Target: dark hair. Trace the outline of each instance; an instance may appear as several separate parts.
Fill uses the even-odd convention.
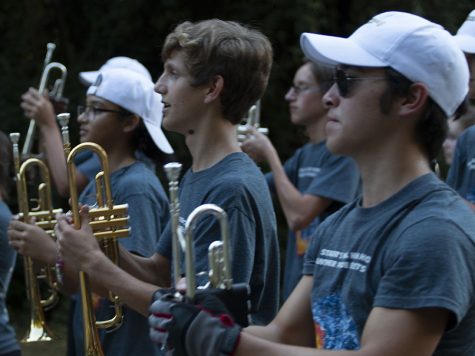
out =
[[[157,165],[163,164],[172,160],[173,155],[167,154],[160,150],[156,145],[148,131],[144,123],[143,119],[140,119],[138,124],[133,133],[132,140],[133,147],[137,150],[141,151]]]
[[[319,89],[322,94],[326,93],[334,83],[334,72],[335,66],[327,64],[317,63],[310,61],[308,58],[304,57],[303,64],[310,63],[310,67],[315,80],[318,84]]]
[[[415,129],[415,136],[416,140],[420,145],[427,157],[430,162],[437,157],[442,147],[442,144],[446,137],[448,129],[447,116],[437,103],[433,99],[429,97],[424,114],[417,123]],[[390,110],[391,105],[395,98],[408,95],[411,85],[414,83],[398,72],[390,68],[386,68],[385,70],[388,81],[387,89],[380,98],[380,108],[383,113],[387,114]],[[466,109],[466,101],[459,106],[456,115],[461,115]]]
[[[13,174],[13,163],[12,165],[13,160],[12,145],[8,137],[4,132],[0,131],[0,198],[7,201],[10,186],[12,182]]]
[[[270,42],[266,36],[258,31],[244,26],[236,22],[213,19],[194,23],[186,22],[179,25],[167,37],[162,52],[162,57],[164,61],[171,56],[173,51],[180,50],[184,52],[186,57],[186,65],[193,79],[191,85],[197,87],[210,81],[217,75],[222,76],[225,84],[220,98],[223,116],[233,124],[239,123],[249,109],[263,94],[267,85],[272,63],[273,50]]]

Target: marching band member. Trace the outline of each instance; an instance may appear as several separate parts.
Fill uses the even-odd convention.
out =
[[[7,236],[8,225],[12,216],[11,212],[6,202],[8,199],[9,186],[12,182],[11,174],[13,161],[12,152],[12,146],[9,139],[4,133],[0,131],[0,226],[0,356],[21,356],[21,351],[15,336],[15,331],[10,323],[8,311],[6,305],[6,299],[12,274],[14,269],[16,258],[16,252],[12,247],[8,245],[8,234]]]
[[[153,160],[160,159],[164,153],[172,150],[161,128],[162,112],[161,96],[154,92],[154,84],[143,76],[127,69],[112,69],[100,73],[88,90],[86,105],[78,110],[81,142],[93,142],[99,144],[107,152],[111,176],[111,188],[114,204],[128,204],[129,223],[131,228],[130,237],[118,239],[123,248],[138,256],[147,257],[153,253],[157,240],[168,220],[169,213],[167,196],[155,174],[134,156],[138,149]],[[106,355],[120,355],[153,354],[154,348],[148,337],[144,336],[147,330],[146,318],[130,309],[126,309],[123,325],[113,332],[101,332],[100,336],[103,349]],[[11,244],[20,252],[40,261],[54,265],[57,253],[57,245],[41,229],[33,225],[13,220],[10,225],[9,234]],[[77,355],[83,354],[83,331],[81,309],[79,300],[75,305],[73,325],[73,332]],[[79,197],[80,203],[92,206],[96,204],[95,181],[90,181]],[[73,291],[76,287],[77,272],[71,264],[65,264],[65,288]],[[98,302],[96,314],[98,320],[109,319],[111,310],[108,299],[103,298]]]
[[[473,211],[475,210],[475,127],[470,127],[463,132],[457,140],[451,167],[450,167],[447,178],[447,184],[457,191],[466,201]],[[475,107],[475,10],[473,10],[459,29],[454,37],[457,43],[464,52],[470,69],[469,94],[470,103],[473,111]]]
[[[305,258],[303,277],[274,320],[266,327],[252,326],[242,331],[226,317],[226,312],[218,300],[205,296],[197,303],[177,302],[165,295],[152,304],[150,320],[153,338],[171,344],[182,355],[325,355],[472,355],[475,348],[475,299],[475,217],[459,196],[431,171],[430,162],[438,153],[445,135],[447,120],[466,104],[469,73],[464,56],[449,33],[440,26],[415,15],[399,12],[388,12],[377,15],[347,38],[304,33],[301,37],[303,52],[313,61],[337,65],[335,83],[322,99],[328,109],[327,146],[332,153],[350,156],[356,161],[362,175],[362,197],[344,207],[324,221],[313,236]]]
[[[181,224],[193,209],[205,203],[218,204],[227,214],[229,219],[232,260],[232,277],[236,283],[249,283],[253,323],[265,324],[273,318],[278,307],[279,275],[279,259],[275,218],[270,195],[263,175],[254,163],[239,147],[235,133],[235,126],[254,102],[261,97],[267,84],[272,62],[272,49],[269,41],[263,34],[233,22],[210,20],[195,23],[185,22],[177,26],[167,38],[162,51],[164,70],[156,85],[156,91],[162,95],[164,106],[163,113],[165,129],[184,135],[193,160],[191,168],[181,180],[180,197]],[[86,210],[83,210],[81,230],[74,230],[65,219],[59,219],[57,228],[61,253],[66,263],[90,274],[92,284],[103,286],[119,296],[127,304],[147,316],[152,298],[158,287],[169,287],[171,282],[171,232],[169,224],[160,238],[155,254],[150,259],[138,258],[121,250],[120,268],[109,261],[99,249],[89,229]],[[210,216],[200,220],[194,231],[197,271],[207,270],[207,249],[212,241],[220,239],[219,223]],[[204,277],[199,277],[198,283],[202,284]]]
[[[272,171],[265,176],[272,191],[276,192],[289,227],[289,231],[286,249],[285,266],[283,282],[283,300],[286,300],[302,276],[303,257],[311,237],[317,227],[324,219],[357,196],[359,184],[359,175],[355,162],[350,158],[331,154],[326,147],[325,140],[326,109],[321,99],[332,84],[333,74],[333,67],[319,65],[309,61],[300,66],[294,77],[293,84],[284,98],[289,104],[292,124],[303,126],[310,142],[299,149],[282,165],[276,150],[267,136],[251,128],[251,138],[242,144],[243,151],[247,153],[257,162],[266,161]]]

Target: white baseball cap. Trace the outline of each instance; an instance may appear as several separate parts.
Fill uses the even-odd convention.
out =
[[[338,64],[367,67],[390,67],[397,71],[413,82],[419,82],[425,84],[431,97],[448,116],[452,115],[463,101],[468,93],[469,72],[467,63],[464,55],[451,35],[442,27],[423,18],[412,14],[400,12],[385,12],[374,17],[367,23],[359,28],[348,38],[344,38],[307,33],[301,35],[301,47],[306,56],[314,61],[328,63],[333,65]]]
[[[80,80],[83,84],[88,86],[95,82],[97,75],[101,72],[111,69],[128,69],[133,71],[144,76],[151,81],[153,80],[151,75],[145,66],[135,59],[123,56],[118,56],[110,59],[104,64],[96,71],[84,71],[79,73]]]
[[[464,52],[472,54],[475,54],[475,10],[472,10],[465,21],[459,29],[454,37],[457,43]]]
[[[93,95],[105,99],[139,116],[143,121],[150,135],[158,148],[165,153],[173,153],[173,150],[161,128],[163,107],[161,95],[155,92],[153,83],[142,75],[127,69],[111,69],[99,73],[96,77],[95,82],[88,88],[87,95]]]

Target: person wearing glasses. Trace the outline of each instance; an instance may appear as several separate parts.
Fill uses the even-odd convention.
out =
[[[157,177],[143,162],[137,160],[135,153],[138,149],[159,164],[164,152],[170,152],[171,148],[161,128],[163,105],[161,95],[154,91],[154,84],[143,76],[127,69],[112,69],[100,73],[93,84],[88,88],[86,105],[79,108],[80,142],[92,142],[101,146],[107,154],[111,174],[110,178],[112,197],[115,204],[128,204],[128,210],[130,233],[128,237],[118,239],[122,248],[142,258],[148,257],[153,254],[157,242],[169,218],[168,198]],[[148,338],[147,318],[124,306],[124,320],[121,326],[113,331],[100,331],[101,345],[106,355],[152,355],[155,348]],[[20,252],[49,265],[54,265],[58,257],[58,249],[56,243],[37,226],[13,220],[9,228],[10,243]],[[84,351],[82,316],[80,296],[74,306],[72,328],[76,355],[82,355]],[[109,320],[115,312],[108,299],[96,297],[95,304],[96,320]],[[90,181],[81,193],[79,203],[92,207],[97,205],[95,181]],[[64,290],[68,292],[76,292],[77,285],[77,270],[65,263]]]
[[[475,213],[475,127],[470,127],[462,132],[457,141],[451,166],[448,172],[447,183],[461,195]],[[459,29],[454,37],[459,46],[465,54],[471,73],[469,84],[470,89],[469,96],[472,111],[475,110],[475,10],[472,10],[465,21]]]
[[[303,277],[273,321],[265,327],[253,326],[242,330],[227,318],[224,306],[210,296],[194,302],[178,302],[166,295],[152,304],[150,320],[152,338],[171,344],[178,353],[191,356],[223,354],[244,355],[411,355],[418,356],[441,355],[472,355],[475,348],[475,298],[475,218],[461,198],[431,171],[430,164],[441,148],[449,116],[461,114],[466,105],[469,71],[463,54],[449,33],[440,26],[416,15],[400,12],[388,12],[377,15],[347,38],[305,33],[301,34],[301,48],[311,61],[337,65],[335,83],[322,99],[329,113],[326,128],[327,146],[332,153],[350,156],[356,161],[362,176],[362,197],[340,209],[321,224],[312,238],[305,257]]]
[[[285,301],[299,281],[302,273],[303,257],[311,236],[317,227],[326,217],[358,196],[359,175],[355,162],[350,158],[331,154],[326,147],[325,140],[326,109],[323,104],[322,97],[332,84],[333,74],[333,67],[321,65],[307,61],[295,73],[293,84],[285,96],[285,100],[289,103],[290,117],[293,124],[303,126],[310,141],[299,149],[283,165],[270,139],[253,128],[248,129],[251,139],[244,141],[241,148],[257,162],[266,162],[272,171],[265,176],[271,190],[276,193],[288,224],[289,230],[286,251],[283,285],[283,300]]]
[[[65,198],[69,197],[69,184],[66,172],[66,165],[58,163],[64,161],[64,154],[60,130],[56,118],[55,110],[51,101],[46,93],[41,93],[36,89],[31,87],[21,97],[22,100],[20,106],[24,112],[25,116],[35,120],[38,126],[39,131],[41,148],[45,155],[46,163],[48,163],[52,179],[57,191],[58,195]],[[92,84],[99,73],[111,69],[127,69],[135,72],[152,82],[152,78],[149,72],[140,62],[135,59],[123,56],[109,58],[97,71],[84,71],[79,73],[79,78],[81,83],[88,87]],[[78,192],[82,190],[90,180],[93,180],[100,168],[99,158],[90,151],[83,151],[75,158],[76,168],[76,181]],[[138,159],[144,161],[151,170],[155,172],[155,164],[137,150],[136,154]],[[168,154],[173,152],[164,152]]]

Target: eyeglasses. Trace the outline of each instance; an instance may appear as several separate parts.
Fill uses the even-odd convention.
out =
[[[320,89],[319,87],[315,86],[309,86],[301,85],[299,86],[291,86],[289,89],[289,91],[293,91],[293,93],[297,96],[298,96],[302,93],[307,92],[319,91]]]
[[[363,80],[387,80],[390,78],[384,77],[375,77],[377,76],[362,77],[351,75],[347,73],[342,69],[336,69],[334,75],[334,80],[337,86],[339,92],[342,97],[348,97],[352,88],[353,88],[355,82]]]
[[[90,120],[95,120],[96,115],[104,112],[117,113],[123,115],[127,115],[127,112],[119,110],[108,109],[104,108],[99,108],[91,106],[78,105],[77,108],[77,113],[78,117],[84,114],[87,119]]]

